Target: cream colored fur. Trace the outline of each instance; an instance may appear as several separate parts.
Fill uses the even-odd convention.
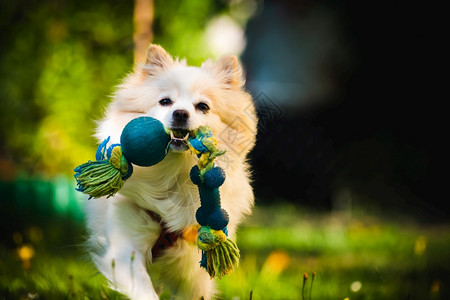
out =
[[[242,70],[236,56],[224,56],[216,62],[207,61],[200,67],[190,67],[183,61],[175,60],[159,46],[151,45],[148,50],[146,64],[137,67],[118,87],[112,101],[106,110],[104,119],[99,122],[96,136],[99,142],[110,136],[112,143],[119,143],[122,130],[129,121],[140,116],[151,116],[160,120],[166,128],[171,128],[172,114],[175,109],[184,109],[190,113],[189,128],[194,129],[202,125],[208,125],[219,142],[219,147],[228,151],[216,164],[225,170],[227,177],[225,183],[220,188],[222,207],[229,213],[230,221],[228,228],[231,238],[235,238],[236,228],[245,214],[249,214],[253,205],[253,194],[249,181],[249,174],[246,155],[254,145],[257,124],[251,96],[243,90]],[[89,243],[93,260],[100,271],[111,282],[111,287],[133,299],[159,299],[148,272],[153,266],[151,250],[160,233],[160,226],[149,217],[143,209],[147,209],[158,213],[172,230],[181,230],[189,225],[196,224],[195,213],[200,204],[197,187],[189,181],[189,172],[198,159],[190,151],[178,152],[171,150],[163,161],[152,167],[134,167],[134,173],[125,183],[123,189],[112,198],[93,199],[87,202],[87,227],[90,234]],[[177,295],[177,299],[212,299],[216,293],[215,283],[199,265],[201,254],[197,247],[183,240],[179,240],[156,261],[162,268],[161,280]],[[209,105],[210,109],[206,114],[197,110],[194,105],[200,101]],[[169,98],[174,102],[169,107],[158,104],[162,98]]]

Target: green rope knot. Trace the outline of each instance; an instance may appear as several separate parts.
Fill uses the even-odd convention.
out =
[[[238,247],[232,240],[228,239],[224,231],[211,229],[209,226],[202,226],[198,232],[197,245],[202,251],[202,260],[201,264],[203,264],[211,278],[219,277],[220,278],[232,272],[239,262],[240,254]]]
[[[206,126],[202,126],[193,133],[194,138],[188,139],[188,145],[191,151],[199,157],[198,165],[200,172],[200,177],[203,179],[205,173],[210,170],[214,167],[214,160],[218,157],[224,154],[226,151],[218,148],[218,144],[216,139],[212,135],[210,128]]]
[[[104,196],[110,197],[114,195],[123,187],[124,181],[131,176],[133,169],[131,163],[127,161],[122,152],[121,146],[117,144],[111,145],[106,151],[106,146],[109,141],[109,137],[102,142],[97,150],[96,161],[89,161],[75,168],[75,175],[74,176],[77,182],[77,190],[90,195],[89,199],[94,198],[98,198]]]
[[[109,161],[114,168],[120,171],[120,172],[122,176],[126,176],[129,170],[129,164],[127,160],[124,155],[123,155],[121,146],[116,145],[118,146],[113,147],[111,152],[111,156],[109,159]]]
[[[207,251],[212,249],[216,247],[221,243],[227,240],[227,236],[225,234],[222,230],[216,230],[212,229],[208,226],[202,226],[198,231],[197,246],[202,250]]]

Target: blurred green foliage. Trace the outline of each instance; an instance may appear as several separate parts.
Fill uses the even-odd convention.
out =
[[[19,167],[27,171],[48,173],[69,172],[76,163],[90,158],[94,142],[91,136],[95,118],[101,116],[101,109],[111,92],[111,88],[130,67],[132,62],[132,7],[128,1],[117,1],[111,6],[105,1],[81,1],[73,2],[51,1],[9,1],[3,4],[2,30],[5,34],[2,42],[0,94],[2,105],[0,120],[1,124],[1,138],[6,142],[1,149]]]
[[[13,168],[28,172],[50,174],[72,172],[73,167],[93,157],[96,143],[92,136],[96,119],[101,118],[103,108],[108,101],[114,87],[133,66],[133,2],[125,0],[94,0],[68,1],[48,0],[38,1],[27,0],[23,1],[1,1],[0,6],[0,85],[0,174],[11,173]],[[208,20],[227,9],[225,4],[217,1],[164,1],[155,1],[154,42],[162,44],[173,55],[188,58],[190,63],[198,64],[210,55],[203,38],[203,32]]]

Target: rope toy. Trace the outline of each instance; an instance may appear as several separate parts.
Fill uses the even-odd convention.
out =
[[[226,152],[218,149],[216,140],[212,135],[211,130],[207,127],[201,127],[188,141],[188,145],[192,152],[199,157],[198,164],[191,169],[190,174],[191,181],[198,186],[199,190],[201,204],[196,213],[196,217],[197,221],[201,226],[198,232],[197,245],[202,251],[202,258],[200,265],[206,269],[211,278],[217,277],[221,277],[230,273],[238,263],[240,256],[239,250],[234,242],[227,238],[227,227],[229,220],[228,213],[223,209],[221,209],[219,187],[225,182],[225,173],[222,168],[214,166],[214,160]]]
[[[229,220],[228,214],[220,205],[220,198],[219,187],[225,182],[225,172],[214,164],[214,160],[226,152],[219,149],[216,140],[208,127],[201,127],[191,133],[185,141],[191,150],[198,158],[198,164],[191,169],[190,176],[192,182],[198,186],[201,205],[196,213],[196,218],[201,227],[198,230],[196,244],[202,251],[201,267],[205,268],[211,278],[221,277],[230,273],[237,265],[240,257],[239,250],[234,242],[227,238],[228,232],[227,227]],[[75,177],[77,184],[77,190],[89,195],[89,199],[115,195],[122,188],[125,181],[133,174],[133,164],[146,167],[154,165],[163,160],[167,154],[173,133],[166,130],[161,122],[151,117],[139,117],[129,122],[123,129],[119,144],[114,144],[108,147],[109,137],[100,144],[96,153],[96,161],[89,161],[75,168]]]
[[[89,161],[75,168],[75,178],[77,182],[77,190],[89,195],[90,199],[105,196],[109,197],[114,195],[122,188],[124,183],[131,175],[133,171],[132,163],[139,166],[151,166],[156,164],[163,160],[166,155],[170,139],[161,122],[151,117],[139,117],[129,122],[123,130],[120,139],[120,144],[114,144],[106,148],[110,138],[105,139],[99,146],[96,153],[96,161]]]

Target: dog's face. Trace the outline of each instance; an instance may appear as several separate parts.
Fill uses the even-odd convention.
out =
[[[125,112],[137,113],[153,117],[161,121],[165,127],[172,132],[171,150],[178,152],[188,150],[183,140],[187,138],[191,132],[201,126],[209,126],[216,137],[220,138],[224,148],[230,148],[241,154],[245,154],[249,151],[241,151],[240,145],[230,138],[239,135],[241,140],[246,139],[245,147],[251,148],[255,139],[256,129],[256,120],[251,96],[242,89],[243,83],[241,66],[235,56],[224,56],[216,62],[207,61],[200,67],[187,66],[184,61],[174,60],[162,47],[152,44],[147,51],[147,62],[132,73],[119,88],[116,95],[115,109]],[[234,131],[232,133],[220,134],[227,131]]]
[[[220,119],[219,112],[214,102],[209,93],[209,89],[216,89],[216,82],[208,77],[209,74],[200,68],[189,67],[181,65],[173,66],[151,79],[152,85],[158,89],[158,95],[148,110],[147,114],[161,121],[167,129],[171,130],[172,140],[170,147],[174,151],[182,151],[187,150],[186,143],[183,142],[193,130],[205,125],[213,126]]]

